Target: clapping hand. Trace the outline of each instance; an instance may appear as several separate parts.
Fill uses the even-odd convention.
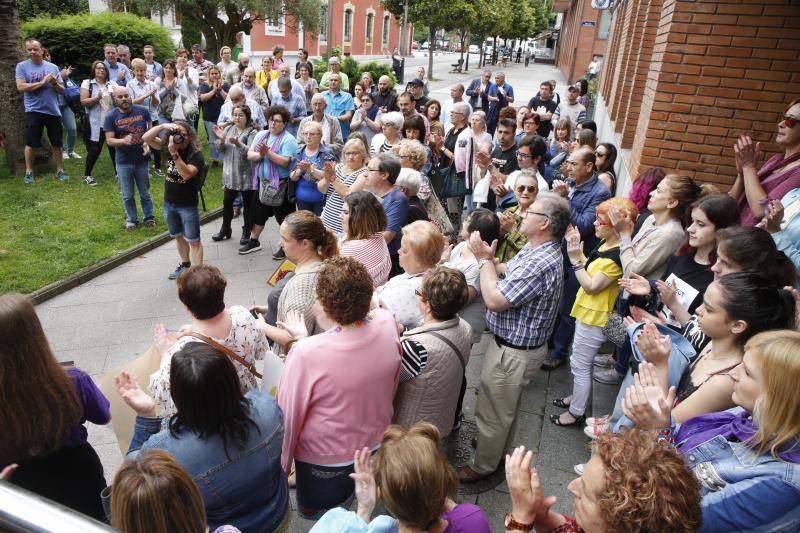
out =
[[[764,217],[762,220],[764,229],[765,229],[770,233],[775,233],[781,231],[781,226],[784,216],[784,207],[779,200],[774,199],[769,201],[764,207]]]
[[[755,171],[761,155],[760,146],[760,142],[754,142],[750,136],[745,134],[740,136],[734,146],[735,156],[737,163],[737,167],[741,167],[743,170],[747,169]]]
[[[269,146],[265,143],[260,143],[257,147],[257,149],[259,153],[262,157],[266,157],[269,151]]]
[[[166,328],[163,324],[159,323],[154,326],[154,344],[163,357],[180,337],[182,336],[180,332],[172,331]]]
[[[116,76],[118,81],[120,81],[124,80],[127,74],[127,69],[124,67],[120,67],[120,68]]]
[[[469,238],[468,245],[476,259],[476,260],[487,259],[494,260],[495,252],[498,242],[496,239],[490,245],[483,241],[479,231],[473,231]]]
[[[669,358],[671,351],[671,343],[668,335],[661,336],[657,328],[652,321],[648,320],[637,339],[636,344],[645,360],[656,366],[664,366],[668,364]]]
[[[619,286],[631,294],[635,295],[644,296],[648,295],[651,291],[651,287],[649,281],[645,278],[635,273],[631,273],[630,278],[620,278],[618,281]]]
[[[613,206],[608,213],[610,222],[618,236],[621,238],[625,237],[630,238],[633,231],[634,223],[630,218],[630,214],[626,212],[621,212]]]
[[[446,262],[449,261],[454,245],[450,244],[448,244],[448,245],[444,247],[442,254],[441,254],[439,263],[441,264]]]
[[[565,235],[567,247],[567,251],[570,261],[573,263],[580,261],[582,253],[582,244],[580,234],[578,230],[570,224]]]
[[[530,468],[534,456],[531,450],[526,452],[524,445],[514,449],[511,455],[506,454],[505,466],[507,483],[512,502],[512,515],[515,521],[528,524],[533,523],[542,523],[547,517],[551,508],[556,502],[556,496],[544,497],[538,473]]]
[[[670,426],[671,409],[676,397],[676,390],[674,386],[670,388],[668,393],[665,397],[660,381],[657,376],[654,365],[644,362],[639,365],[639,373],[634,375],[634,384],[627,388],[621,405],[623,414],[635,423],[640,429],[652,429]]]
[[[123,370],[115,379],[118,394],[139,416],[148,417],[152,417],[156,416],[156,408],[155,401],[140,388],[136,379]]]
[[[285,321],[277,321],[276,326],[288,332],[293,340],[299,340],[309,336],[305,320],[304,314],[294,309],[287,311]]]
[[[561,196],[566,198],[568,194],[568,186],[566,182],[562,180],[554,180],[552,184],[552,191],[560,195]]]
[[[637,306],[631,305],[629,308],[631,317],[636,321],[634,322],[643,323],[649,321],[656,323],[664,323],[663,319],[649,313],[643,309]]]
[[[336,176],[335,168],[337,163],[334,161],[327,161],[324,166],[324,171],[326,175],[330,181],[334,181]]]
[[[371,514],[377,502],[377,490],[372,463],[370,450],[365,446],[363,449],[355,451],[354,458],[354,472],[348,476],[354,481],[355,487],[355,494],[358,502],[357,509],[357,514],[364,522],[369,523],[371,518]]]
[[[497,214],[500,222],[500,226],[502,233],[509,233],[514,230],[516,226],[516,222],[515,218],[512,214],[502,212]]]
[[[677,293],[674,287],[659,279],[656,283],[656,288],[662,301],[667,307],[671,307],[677,303]]]

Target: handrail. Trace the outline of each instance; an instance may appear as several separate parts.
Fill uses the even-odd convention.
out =
[[[86,516],[74,510],[59,504],[15,485],[7,481],[0,481],[0,531],[48,533],[55,531],[62,533],[96,533],[113,531],[109,526]]]

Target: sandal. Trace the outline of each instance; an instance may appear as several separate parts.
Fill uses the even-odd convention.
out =
[[[560,408],[567,409],[570,407],[570,403],[565,402],[566,397],[562,397],[564,398],[559,398],[552,401],[553,405]]]
[[[570,413],[570,416],[574,417],[574,422],[566,423],[561,422],[560,415],[556,414],[550,416],[550,421],[554,424],[558,426],[565,427],[573,427],[580,426],[585,421],[585,416],[576,417]]]

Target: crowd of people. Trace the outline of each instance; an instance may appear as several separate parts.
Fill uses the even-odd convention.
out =
[[[123,371],[116,379],[118,393],[137,415],[128,457],[114,478],[109,510],[102,507],[103,468],[86,438],[85,422],[109,423],[108,401],[83,371],[57,365],[30,301],[18,295],[0,296],[0,413],[5,436],[0,442],[2,477],[126,531],[154,530],[283,531],[291,518],[289,487],[296,489],[298,515],[317,521],[313,531],[490,531],[492,526],[479,506],[455,502],[458,484],[476,483],[504,467],[511,501],[504,525],[507,531],[796,531],[800,525],[800,335],[797,331],[800,203],[800,99],[776,119],[778,152],[760,167],[760,145],[744,134],[735,143],[736,178],[730,193],[654,167],[638,175],[627,197],[616,196],[615,145],[597,142],[595,124],[586,118],[583,84],[569,85],[562,101],[549,80],[527,104],[515,106],[514,90],[502,72],[485,72],[467,87],[457,83],[444,103],[427,97],[424,70],[397,95],[388,78],[348,80],[334,57],[318,88],[304,58],[294,79],[278,53],[254,73],[246,55],[214,66],[196,48],[149,70],[148,58],[120,63],[121,48],[108,46],[81,93],[83,106],[112,95],[115,107],[101,108],[93,162],[105,141],[115,152],[118,178],[148,174],[148,154],[160,152],[166,161],[164,208],[170,233],[177,241],[181,263],[171,275],[192,322],[176,331],[155,326],[161,365],[145,386]],[[273,256],[296,266],[253,308],[225,304],[226,279],[220,269],[202,262],[195,182],[207,166],[197,143],[197,115],[200,108],[223,169],[224,217],[214,241],[229,240],[240,196],[244,219],[239,254],[258,253],[266,221],[274,216],[279,225],[280,249]],[[564,411],[549,418],[555,426],[580,428],[594,442],[591,460],[576,467],[574,518],[552,511],[554,497],[544,497],[531,454],[514,441],[524,390],[538,372],[554,370],[570,361],[572,393],[553,402]],[[18,68],[18,84],[25,93],[31,148],[46,125],[55,152],[61,153],[59,123],[33,102],[56,104],[65,74],[41,59],[41,43],[27,41],[30,60]],[[456,470],[444,458],[440,439],[460,430],[471,348],[488,335],[478,390],[473,459]],[[621,385],[612,414],[591,412],[592,380]],[[275,397],[260,387],[256,361],[277,357],[283,362]],[[128,225],[136,225],[132,184],[127,187]],[[152,204],[142,199],[145,222],[152,219]],[[389,515],[372,516],[379,500]]]

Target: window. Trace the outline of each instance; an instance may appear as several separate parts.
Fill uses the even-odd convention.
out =
[[[374,13],[368,13],[366,19],[366,42],[371,43],[373,39]]]
[[[612,13],[607,9],[602,11],[598,24],[597,33],[597,39],[607,39],[609,32],[612,20]]]
[[[388,45],[389,40],[389,36],[390,26],[389,27],[390,18],[388,14],[385,14],[383,20],[383,25],[382,42],[384,46]]]
[[[320,8],[320,21],[319,28],[320,41],[325,41],[327,38],[327,28],[328,20],[327,9],[327,5],[323,4]]]
[[[353,13],[352,9],[347,8],[344,13],[344,31],[343,33],[345,42],[350,42],[352,39]]]
[[[284,2],[281,0],[280,7],[281,12],[276,19],[268,18],[264,20],[265,35],[270,36],[285,36],[285,31]]]

